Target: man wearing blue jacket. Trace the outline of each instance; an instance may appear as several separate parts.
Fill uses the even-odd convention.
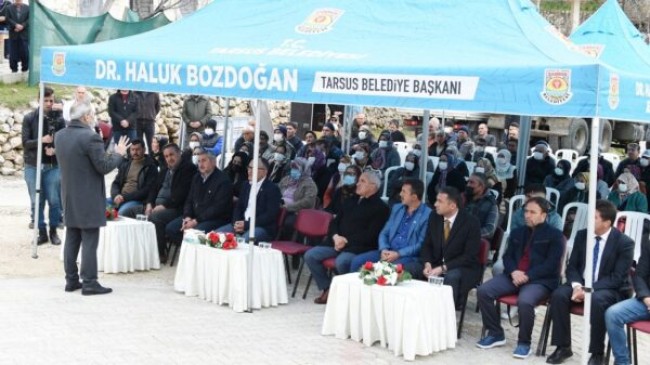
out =
[[[432,210],[426,205],[422,203],[424,188],[422,181],[414,179],[408,179],[403,182],[400,195],[402,204],[397,204],[393,206],[390,216],[379,235],[378,241],[379,249],[357,255],[352,261],[350,271],[358,271],[365,262],[387,261],[396,264],[405,264],[416,262],[420,254],[420,250],[425,237],[429,216]]]

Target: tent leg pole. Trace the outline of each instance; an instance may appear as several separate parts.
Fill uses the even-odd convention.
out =
[[[38,242],[39,230],[38,223],[40,219],[40,199],[41,193],[42,147],[44,113],[44,83],[40,82],[39,85],[39,120],[37,136],[38,141],[37,148],[36,176],[35,183],[35,194],[33,198],[34,206],[33,215],[34,221],[34,225],[31,255],[34,259],[38,259]]]
[[[426,202],[427,196],[426,198],[427,188],[426,181],[428,161],[428,141],[429,133],[428,122],[430,118],[430,111],[427,109],[423,111],[422,128],[422,140],[420,145],[421,147],[422,154],[419,162],[420,166],[420,178],[424,184],[424,191],[422,199],[423,202]]]
[[[247,286],[248,312],[253,312],[252,301],[253,264],[256,221],[256,199],[252,199],[251,204],[252,212],[248,232],[249,230],[249,236],[248,275]],[[253,164],[252,169],[251,190],[251,194],[258,180],[259,152],[260,148],[259,144],[261,120],[261,105],[262,101],[258,99],[256,103],[254,141]]]

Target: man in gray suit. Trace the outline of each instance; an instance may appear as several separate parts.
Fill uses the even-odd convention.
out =
[[[97,282],[97,250],[99,235],[99,228],[106,225],[105,209],[106,199],[104,176],[117,167],[126,155],[129,140],[124,136],[119,140],[115,148],[115,153],[105,154],[103,140],[94,130],[95,120],[94,111],[89,101],[83,101],[73,104],[70,113],[72,120],[68,127],[55,134],[55,140],[61,173],[62,201],[66,216],[65,224],[67,228],[64,255],[64,265],[66,282],[65,291],[71,292],[82,288],[82,295],[107,294],[113,290],[102,286]],[[76,261],[81,245],[83,249],[80,271],[82,282],[79,282],[79,272]]]

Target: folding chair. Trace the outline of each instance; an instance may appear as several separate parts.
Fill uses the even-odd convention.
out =
[[[383,190],[381,198],[384,203],[387,203],[389,199],[388,195],[387,197],[388,191],[388,185],[389,177],[390,173],[402,167],[403,166],[394,166],[387,168],[384,174]]]
[[[285,241],[277,240],[272,242],[272,247],[282,252],[284,260],[285,268],[289,282],[291,283],[289,264],[288,256],[298,256],[301,260],[291,297],[295,297],[295,295],[304,265],[304,255],[311,247],[306,244],[308,239],[315,239],[325,237],[327,234],[332,215],[324,211],[313,209],[301,209],[298,213],[294,227],[295,230],[292,241]],[[303,243],[296,242],[298,234],[304,236]]]
[[[617,213],[615,224],[619,228],[623,226],[622,232],[633,239],[635,243],[634,256],[634,261],[637,262],[641,253],[641,245],[643,238],[644,221],[650,221],[650,214],[627,211],[622,211]],[[623,225],[620,221],[624,221]]]

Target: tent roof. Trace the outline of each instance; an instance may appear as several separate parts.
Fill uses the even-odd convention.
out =
[[[529,0],[432,0],[428,1],[318,0],[220,0],[177,22],[143,34],[116,40],[75,47],[51,47],[42,49],[42,82],[80,84],[102,87],[322,103],[496,112],[529,115],[591,116],[596,113],[597,76],[601,67],[596,61],[569,49],[550,33],[540,32],[537,11]]]

